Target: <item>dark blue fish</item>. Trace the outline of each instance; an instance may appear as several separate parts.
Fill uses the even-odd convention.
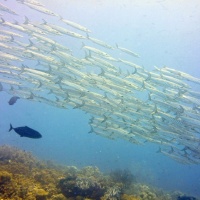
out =
[[[11,98],[8,102],[9,105],[12,105],[16,103],[17,99],[19,99],[19,97],[15,96],[11,97]]]
[[[13,129],[14,131],[22,137],[34,138],[37,139],[35,138],[40,138],[43,136],[37,131],[32,129],[27,126],[14,128],[12,126],[10,123],[10,127],[9,132]]]

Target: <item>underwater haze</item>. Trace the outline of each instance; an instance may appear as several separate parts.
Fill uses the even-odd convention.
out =
[[[89,165],[96,166],[105,173],[115,169],[130,169],[136,177],[138,181],[170,191],[178,190],[190,195],[200,197],[200,165],[191,164],[189,165],[182,164],[158,152],[159,146],[158,144],[147,142],[143,145],[132,144],[125,140],[119,139],[112,140],[94,133],[90,133],[91,128],[89,124],[92,115],[81,110],[82,109],[70,107],[63,109],[40,102],[21,98],[13,105],[9,105],[8,101],[13,96],[3,91],[0,94],[0,106],[1,118],[0,125],[1,129],[0,134],[0,145],[6,144],[16,146],[32,153],[41,159],[52,160],[61,164],[74,165],[80,167]],[[126,0],[122,1],[118,0],[87,0],[83,1],[79,0],[55,0],[57,1],[39,0],[45,7],[67,19],[87,27],[91,31],[90,36],[97,38],[113,46],[119,45],[139,54],[140,58],[133,58],[128,55],[124,57],[144,67],[148,71],[152,71],[155,66],[160,68],[166,66],[182,71],[200,79],[200,71],[199,67],[200,59],[200,39],[199,35],[200,31],[200,2],[196,0],[191,1],[187,0]],[[27,14],[30,21],[36,21],[45,18],[55,24],[60,23],[59,20],[44,14],[37,15],[35,11],[30,9],[22,10],[21,4],[13,1],[6,1],[0,0],[0,2],[21,14],[17,19],[22,22]],[[8,132],[11,123],[13,127],[28,126],[42,133],[42,139],[34,139],[21,137],[13,131]],[[65,41],[58,41],[61,43],[68,44],[76,56],[81,57],[85,56],[80,44],[76,39],[68,37]],[[200,92],[200,86],[195,84],[193,90]],[[7,14],[7,19],[14,22],[14,17]],[[128,68],[120,69],[126,73]],[[117,56],[115,52],[111,55]]]

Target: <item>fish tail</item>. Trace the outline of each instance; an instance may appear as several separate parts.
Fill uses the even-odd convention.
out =
[[[3,91],[3,86],[0,82],[0,91]],[[193,107],[194,110],[196,107]]]
[[[25,22],[24,20],[23,24],[29,24],[29,20],[27,16],[25,16]]]
[[[63,20],[63,17],[59,15],[60,19],[58,20]]]
[[[157,153],[161,153],[161,148],[159,146],[159,149],[155,152]]]
[[[46,25],[47,23],[47,21],[43,19],[41,20],[43,21],[42,25]]]
[[[27,39],[29,40],[29,45],[25,46],[28,47],[32,47],[33,45],[33,41],[32,43],[31,39]]]
[[[10,127],[9,132],[13,129],[12,124],[10,124]]]
[[[6,22],[5,21],[1,16],[1,23],[0,21],[1,24]]]

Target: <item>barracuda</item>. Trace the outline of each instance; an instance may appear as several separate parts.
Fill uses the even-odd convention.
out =
[[[66,24],[80,30],[86,32],[86,33],[91,32],[89,29],[77,23],[64,19],[60,16],[60,20]]]
[[[104,137],[112,139],[120,138],[135,144],[144,144],[147,142],[153,142],[161,146],[159,151],[177,161],[186,164],[196,164],[200,163],[200,147],[199,149],[200,119],[199,115],[200,109],[200,94],[198,90],[200,79],[181,71],[168,67],[156,68],[152,72],[139,64],[132,62],[133,57],[139,57],[138,54],[128,49],[121,47],[114,48],[104,41],[90,35],[90,30],[79,24],[62,18],[58,21],[60,16],[47,9],[41,4],[35,0],[17,0],[17,2],[13,1],[13,8],[17,8],[18,2],[24,12],[14,18],[20,22],[9,22],[10,14],[16,11],[0,4],[1,15],[0,26],[0,91],[4,91],[15,96],[33,101],[42,102],[60,108],[69,108],[79,109],[91,115],[90,125],[91,131]],[[20,21],[24,18],[23,13],[28,14],[23,23]],[[64,26],[68,25],[69,30]],[[81,30],[83,34],[78,34]],[[50,20],[46,21],[45,17]],[[37,18],[30,18],[34,16]]]
[[[4,5],[0,3],[0,10],[3,11],[4,11],[11,14],[17,15],[17,13]]]

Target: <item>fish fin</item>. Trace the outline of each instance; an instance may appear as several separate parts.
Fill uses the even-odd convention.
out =
[[[59,102],[59,98],[56,96],[55,95],[56,101],[57,102]]]
[[[87,51],[84,51],[85,55],[85,59],[87,60],[88,56]]]
[[[25,22],[24,20],[23,24],[29,24],[29,20],[27,16],[25,16]]]
[[[35,66],[41,65],[40,61],[38,59],[37,62]]]
[[[102,76],[106,73],[105,72],[101,67],[101,73],[98,74],[98,76]]]
[[[94,130],[92,126],[91,129],[88,133],[90,133],[94,132]]]
[[[156,113],[158,113],[157,107],[156,103],[153,111],[151,114],[152,114],[152,115]]]
[[[14,91],[14,89],[12,85],[10,88],[11,91]]]
[[[103,117],[104,119],[100,122],[102,123],[106,121],[107,119],[107,118],[104,114]]]
[[[34,98],[34,94],[31,92],[30,96],[26,99],[33,99]]]
[[[14,38],[11,34],[10,38],[11,36],[11,40],[9,41],[13,42],[14,40]]]
[[[144,80],[141,87],[141,89],[146,89],[145,82]]]
[[[34,45],[32,41],[30,40],[32,39],[28,39],[29,41],[29,45],[25,46],[28,47],[32,47]]]
[[[10,127],[9,132],[13,129],[12,124],[10,124]]]
[[[47,94],[52,94],[53,92],[51,88]]]
[[[5,21],[1,16],[1,23],[0,21],[1,24],[6,22]]]
[[[151,79],[151,75],[152,74],[148,73],[148,77],[144,80],[147,81],[149,81]]]
[[[170,153],[170,154],[174,152],[174,150],[172,146],[168,153]]]
[[[154,66],[155,70],[161,72],[161,69],[156,66]]]
[[[153,100],[151,98],[151,93],[149,91],[148,96],[148,101],[149,101]]]
[[[19,22],[15,20],[14,20],[13,24],[15,25],[19,25]]]
[[[137,68],[135,66],[134,69],[136,71],[132,72],[132,74],[136,74],[137,72]]]
[[[82,42],[81,49],[85,46],[84,42]]]
[[[3,91],[3,86],[0,82],[0,91]],[[195,109],[195,108],[194,107],[194,109]]]
[[[158,130],[156,126],[153,126],[153,128],[151,132],[152,133],[157,133],[157,129]]]

